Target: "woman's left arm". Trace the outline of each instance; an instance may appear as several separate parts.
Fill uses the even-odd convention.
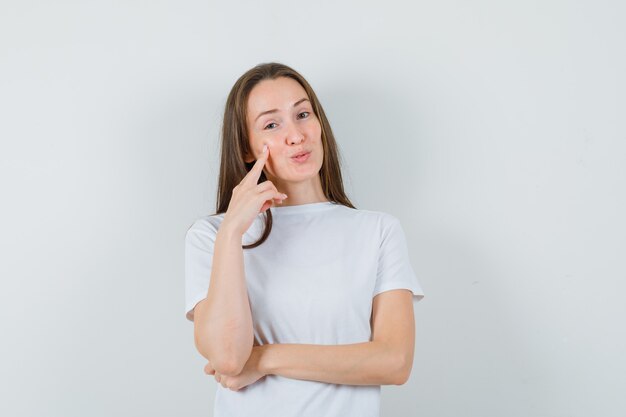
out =
[[[412,291],[405,289],[384,291],[373,298],[372,318],[372,341],[352,344],[332,345],[298,344],[269,344],[260,346],[259,367],[262,373],[279,375],[290,378],[310,380],[338,384],[365,385],[401,385],[408,381],[412,367],[414,350],[415,330],[412,297]]]
[[[270,344],[254,347],[261,349],[259,364],[260,371],[266,375],[277,375],[289,378],[317,381],[338,384],[365,385],[380,385],[401,384],[405,373],[400,357],[391,346],[379,341],[371,341],[362,343],[338,345],[294,344]]]

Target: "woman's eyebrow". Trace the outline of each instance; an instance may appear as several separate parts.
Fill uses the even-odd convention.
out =
[[[255,122],[262,116],[266,114],[268,114],[278,112],[278,109],[271,109],[273,110],[268,110],[260,113],[255,119]],[[293,104],[293,107],[295,107],[299,104],[305,101],[310,101],[306,97],[299,100]]]

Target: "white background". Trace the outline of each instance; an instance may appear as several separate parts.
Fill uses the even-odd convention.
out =
[[[225,99],[233,83],[244,71],[261,62],[280,61],[302,73],[319,95],[340,146],[347,192],[358,208],[386,211],[399,217],[406,232],[412,261],[427,296],[416,305],[416,348],[413,372],[407,385],[383,387],[382,416],[466,417],[623,416],[626,409],[625,263],[626,241],[626,82],[626,7],[619,1],[542,1],[332,2],[254,1],[222,2],[170,1],[2,1],[0,15],[0,224],[1,416],[210,416],[216,381],[202,372],[205,362],[193,345],[193,325],[184,318],[184,234],[195,218],[214,212],[220,125]]]

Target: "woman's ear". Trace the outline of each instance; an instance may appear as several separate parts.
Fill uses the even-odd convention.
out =
[[[256,161],[256,159],[253,155],[248,152],[244,152],[244,162],[248,164]]]
[[[243,155],[244,162],[248,164],[251,162],[254,162],[256,159],[252,153],[250,149],[250,146],[248,146],[248,150],[244,150]]]

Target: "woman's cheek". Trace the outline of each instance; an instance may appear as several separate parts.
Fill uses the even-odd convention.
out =
[[[265,168],[272,176],[276,176],[276,164],[271,155],[270,156],[270,157],[266,163],[266,167]]]

